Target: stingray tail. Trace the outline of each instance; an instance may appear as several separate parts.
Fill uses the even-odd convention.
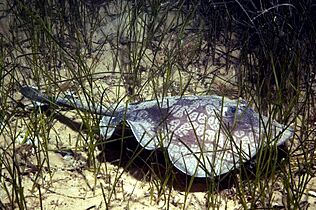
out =
[[[70,108],[77,109],[95,114],[103,115],[108,116],[112,116],[113,112],[110,111],[101,105],[99,104],[90,106],[86,104],[84,104],[79,100],[72,97],[60,97],[54,98],[43,93],[39,91],[35,88],[28,86],[21,86],[20,89],[21,94],[26,97],[33,101],[51,105]]]

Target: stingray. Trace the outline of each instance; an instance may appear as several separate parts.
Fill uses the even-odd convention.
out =
[[[210,96],[175,96],[129,104],[117,104],[110,109],[97,105],[90,107],[77,100],[72,97],[61,97],[53,98],[48,96],[29,86],[23,86],[20,90],[23,95],[34,101],[75,108],[103,115],[99,123],[100,129],[100,134],[106,139],[111,138],[114,133],[116,128],[123,122],[127,123],[137,141],[145,150],[165,149],[173,165],[185,174],[196,177],[212,177],[227,173],[237,168],[242,164],[252,159],[261,149],[269,145],[276,146],[282,145],[293,136],[294,132],[292,128],[288,127],[259,114],[253,110],[247,102],[243,100],[232,100],[226,97],[214,95]]]

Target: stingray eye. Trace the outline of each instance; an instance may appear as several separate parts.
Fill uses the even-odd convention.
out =
[[[236,107],[230,107],[230,112],[231,114],[235,114],[236,110]]]
[[[230,106],[229,107],[225,107],[223,111],[224,111],[224,115],[227,117],[234,117],[236,111],[236,107]]]

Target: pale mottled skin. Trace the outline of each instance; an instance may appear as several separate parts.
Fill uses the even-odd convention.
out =
[[[105,130],[109,124],[115,127],[124,117],[131,128],[136,138],[144,148],[151,150],[162,147],[167,149],[170,158],[174,165],[180,170],[189,175],[199,177],[204,177],[212,175],[219,175],[227,172],[240,165],[240,161],[245,162],[255,155],[260,147],[266,145],[265,141],[263,137],[265,133],[263,127],[267,125],[268,121],[266,117],[261,117],[255,112],[243,101],[232,100],[217,96],[186,96],[184,97],[168,97],[163,99],[148,101],[129,105],[126,111],[121,110],[116,112],[115,116],[110,123],[109,117],[104,117],[100,123],[101,129],[101,134],[109,138],[113,131],[107,133]],[[285,130],[278,122],[272,122],[273,137],[279,132],[283,132],[279,139],[274,140],[277,145],[281,144],[293,135],[293,131],[290,129]]]
[[[189,175],[199,177],[216,176],[227,172],[239,166],[241,162],[248,161],[257,153],[258,149],[268,144],[280,145],[293,136],[293,130],[282,125],[276,122],[269,122],[267,117],[261,116],[248,106],[247,102],[240,100],[232,100],[218,96],[199,96],[167,97],[162,99],[130,104],[126,107],[125,105],[117,106],[111,111],[102,106],[95,104],[91,107],[73,98],[50,97],[29,86],[22,86],[19,91],[25,96],[37,102],[70,107],[99,114],[103,116],[100,122],[100,134],[107,139],[111,137],[114,132],[117,125],[124,120],[128,123],[136,139],[145,149],[152,150],[158,148],[166,148],[173,164],[180,170]]]

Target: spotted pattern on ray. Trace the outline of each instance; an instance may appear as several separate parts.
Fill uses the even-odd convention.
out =
[[[131,104],[127,108],[126,112],[122,113],[122,111],[116,113],[112,120],[107,119],[100,122],[101,130],[101,135],[108,137],[113,134],[108,132],[103,131],[110,125],[114,128],[121,120],[125,119],[131,128],[134,135],[138,141],[145,149],[152,150],[158,148],[166,148],[173,164],[180,170],[189,175],[199,177],[204,177],[212,175],[219,175],[228,172],[254,156],[260,147],[265,146],[262,128],[267,125],[268,121],[267,117],[261,117],[249,107],[245,101],[231,100],[227,98],[216,96],[184,96],[182,97],[168,97],[158,100],[154,100]],[[282,131],[280,138],[275,140],[277,145],[281,144],[293,135],[292,129],[286,129],[279,123],[273,121],[273,135],[275,136]]]
[[[151,150],[159,148],[166,148],[173,164],[180,170],[189,175],[199,177],[206,177],[210,175],[219,175],[228,172],[251,158],[257,153],[258,149],[269,144],[281,145],[287,140],[292,137],[294,133],[293,129],[289,128],[274,121],[272,123],[267,117],[261,116],[249,107],[245,101],[231,100],[223,97],[215,96],[198,96],[171,97],[131,104],[126,107],[113,105],[111,109],[107,109],[101,105],[97,105],[91,108],[85,105],[80,101],[73,98],[59,98],[54,99],[40,92],[35,88],[28,86],[22,86],[19,91],[26,97],[37,102],[75,108],[81,110],[103,115],[100,124],[100,134],[107,139],[111,137],[115,130],[116,126],[124,120],[128,123],[137,141],[146,149]],[[266,143],[266,139],[273,140]]]

